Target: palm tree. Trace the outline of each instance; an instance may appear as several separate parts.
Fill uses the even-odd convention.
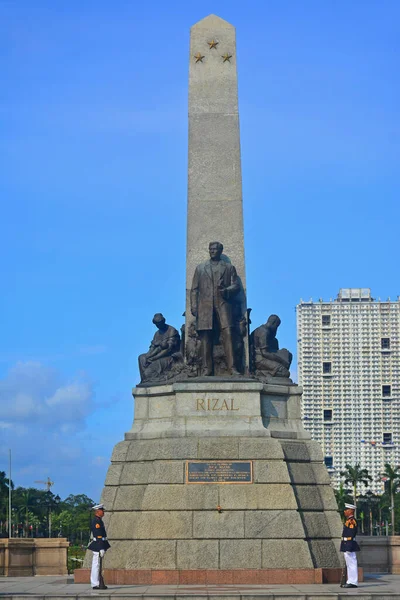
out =
[[[344,483],[340,481],[339,489],[335,489],[334,491],[338,507],[339,512],[340,512],[342,516],[345,508],[345,503],[349,502],[351,500],[350,491],[350,490],[344,487]]]
[[[0,492],[3,493],[8,493],[8,488],[9,480],[6,475],[6,472],[2,471],[0,471]],[[12,482],[12,490],[14,486]]]
[[[11,520],[7,517],[8,513],[8,507],[9,485],[9,480],[6,475],[5,471],[0,471],[0,512],[1,518],[7,518],[8,522]],[[14,488],[14,484],[11,479],[11,490],[15,489]],[[8,527],[10,527],[10,523],[8,523]]]
[[[33,528],[32,531],[32,537],[38,537],[38,533],[41,522],[39,518],[36,514],[30,512],[28,513],[29,519],[29,521]]]
[[[386,519],[386,515],[388,510],[390,506],[390,498],[389,498],[387,493],[383,493],[380,497],[378,505],[379,519],[379,531],[380,531],[379,535],[381,535],[381,529],[383,520]]]
[[[396,490],[400,487],[400,465],[394,468],[388,463],[386,463],[384,471],[379,475],[383,480],[388,482],[389,492],[390,493],[391,509],[392,535],[395,535],[395,525],[394,494]]]
[[[372,480],[369,474],[367,469],[361,469],[359,462],[354,467],[348,464],[345,465],[345,471],[340,472],[340,476],[344,477],[344,483],[346,484],[350,483],[352,485],[353,493],[353,501],[356,506],[357,502],[357,485],[361,483],[367,486]]]
[[[25,533],[25,537],[28,537],[29,525],[29,510],[32,505],[32,500],[31,495],[29,489],[25,489],[20,495],[19,504],[20,504],[18,510],[20,513],[24,514],[25,518],[25,527],[24,525]]]

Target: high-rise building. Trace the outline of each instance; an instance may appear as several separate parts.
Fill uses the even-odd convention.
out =
[[[346,464],[354,465],[358,463],[368,470],[373,480],[367,488],[376,493],[382,493],[384,486],[381,476],[385,462],[397,467],[400,463],[400,297],[395,301],[373,300],[370,289],[341,289],[335,300],[314,302],[301,300],[297,307],[298,368],[299,384],[303,386],[302,418],[305,427],[322,445],[326,464],[334,485],[338,486]]]

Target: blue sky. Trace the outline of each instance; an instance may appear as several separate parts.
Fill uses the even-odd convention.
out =
[[[49,475],[55,482],[55,494],[85,493],[98,500],[113,446],[130,429],[133,416],[131,389],[138,380],[137,355],[146,350],[154,332],[152,314],[163,311],[169,323],[179,328],[184,307],[187,162],[187,95],[189,28],[212,12],[237,26],[237,40],[248,299],[255,327],[273,313],[281,315],[280,344],[296,350],[295,307],[300,298],[334,298],[340,287],[371,287],[375,298],[400,295],[398,258],[399,220],[400,93],[399,76],[400,4],[395,0],[309,1],[279,0],[244,2],[161,2],[49,0],[0,0],[0,65],[3,79],[0,97],[1,296],[0,379],[0,470],[6,469],[8,448],[12,447],[15,484],[28,486]]]

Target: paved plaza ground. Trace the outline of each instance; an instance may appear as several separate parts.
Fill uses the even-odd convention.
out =
[[[182,600],[206,597],[210,600],[217,600],[220,596],[227,600],[260,600],[264,597],[268,600],[313,600],[326,600],[335,599],[339,600],[343,597],[354,596],[359,600],[373,600],[400,599],[400,575],[375,574],[367,574],[358,589],[343,589],[337,584],[287,585],[162,585],[155,586],[137,585],[129,585],[125,586],[113,585],[103,591],[93,591],[88,584],[74,584],[73,576],[50,576],[0,578],[0,597],[16,600],[27,598],[54,600],[75,598],[81,600],[98,596],[111,599],[126,600],[133,598],[142,598],[148,600],[171,600],[175,598]]]

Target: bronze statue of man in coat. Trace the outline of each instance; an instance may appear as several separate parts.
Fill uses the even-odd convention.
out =
[[[190,295],[192,315],[196,318],[196,329],[200,339],[201,375],[209,376],[213,374],[213,354],[214,336],[216,331],[221,334],[224,349],[226,365],[231,375],[240,375],[235,364],[235,353],[234,344],[235,328],[234,299],[240,290],[240,283],[234,266],[221,258],[224,246],[219,242],[210,242],[209,247],[210,259],[196,267]]]

